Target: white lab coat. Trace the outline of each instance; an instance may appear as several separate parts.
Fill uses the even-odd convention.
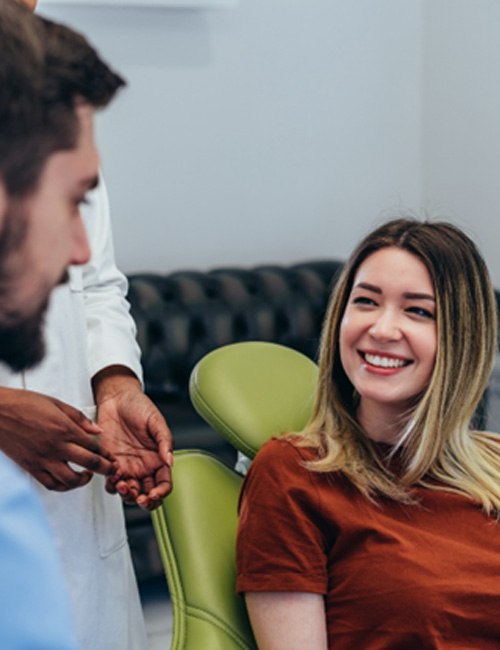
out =
[[[135,326],[129,314],[129,306],[124,297],[127,285],[124,277],[115,266],[106,191],[102,182],[83,212],[93,256],[87,266],[70,268],[70,283],[53,291],[46,325],[47,355],[41,365],[29,372],[13,375],[4,366],[0,366],[0,385],[22,387],[56,397],[83,411],[90,417],[96,415],[90,380],[99,370],[113,364],[126,365],[142,380],[139,349],[135,341]],[[142,613],[125,530],[123,508],[119,496],[105,493],[103,477],[95,475],[87,486],[64,493],[52,492],[37,484],[56,538],[70,590],[79,643],[83,650],[144,650],[147,646]]]

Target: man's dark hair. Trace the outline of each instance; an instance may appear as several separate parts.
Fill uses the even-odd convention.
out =
[[[95,50],[83,36],[67,27],[34,15],[24,7],[11,0],[0,0],[0,179],[11,197],[23,198],[35,190],[44,165],[50,155],[57,151],[71,149],[76,146],[79,130],[75,107],[81,101],[98,108],[106,106],[120,87],[124,85],[124,80],[104,63]]]

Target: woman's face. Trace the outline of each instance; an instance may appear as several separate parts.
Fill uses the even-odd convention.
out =
[[[394,247],[388,247],[379,250],[368,257],[358,269],[340,326],[340,356],[344,370],[360,397],[360,410],[363,414],[363,424],[372,415],[392,417],[405,412],[414,397],[423,391],[430,381],[436,357],[437,341],[435,291],[429,272],[421,260],[407,251]]]

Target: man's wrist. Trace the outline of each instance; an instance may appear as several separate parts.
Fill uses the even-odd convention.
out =
[[[116,364],[105,368],[99,371],[92,379],[92,386],[95,400],[98,405],[107,400],[115,397],[121,393],[132,389],[142,391],[142,387],[140,381],[132,370],[126,366]]]

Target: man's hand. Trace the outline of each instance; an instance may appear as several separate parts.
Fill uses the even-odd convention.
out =
[[[103,447],[116,458],[118,470],[114,478],[108,478],[106,488],[111,493],[118,492],[126,503],[135,503],[144,509],[151,510],[159,506],[163,498],[169,494],[172,488],[171,469],[173,462],[171,433],[161,413],[149,398],[143,393],[141,385],[133,373],[122,366],[111,366],[98,373],[93,381],[94,391],[98,407],[98,423],[103,431],[101,439]]]
[[[89,420],[83,413],[59,400],[34,392],[20,389],[0,388],[0,449],[48,489],[59,491],[65,491],[82,486],[89,482],[94,472],[106,475],[115,471],[112,454],[100,448],[99,441],[101,429]],[[67,464],[71,462],[83,467],[84,471],[76,471]]]

